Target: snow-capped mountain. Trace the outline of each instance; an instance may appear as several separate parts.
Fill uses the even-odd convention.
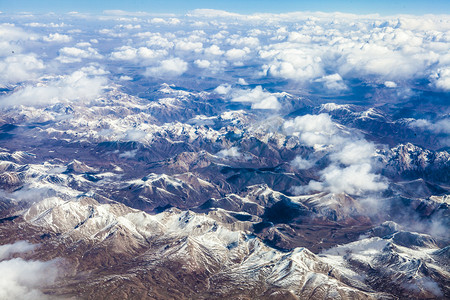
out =
[[[450,299],[449,243],[450,215],[449,93],[448,16],[387,17],[313,13],[266,14],[244,15],[208,10],[197,10],[180,17],[106,10],[101,16],[73,12],[66,15],[0,14],[0,273],[0,300],[9,299]]]

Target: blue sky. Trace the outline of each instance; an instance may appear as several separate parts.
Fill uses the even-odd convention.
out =
[[[270,12],[276,13],[294,11],[317,11],[332,12],[337,11],[361,14],[378,13],[382,15],[403,14],[411,14],[420,15],[429,13],[440,14],[450,14],[450,0],[434,0],[430,1],[418,0],[349,0],[345,1],[329,0],[231,0],[224,1],[212,0],[127,0],[53,0],[0,0],[0,11],[7,13],[19,12],[23,11],[37,13],[55,12],[59,13],[73,11],[93,13],[99,13],[105,10],[119,9],[129,11],[143,11],[153,13],[170,13],[181,14],[197,8],[209,8],[218,9],[241,13]]]

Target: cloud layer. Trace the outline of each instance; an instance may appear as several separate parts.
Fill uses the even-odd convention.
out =
[[[32,251],[36,246],[25,241],[19,241],[13,244],[8,244],[0,246],[0,272],[3,276],[0,276],[0,299],[19,299],[23,300],[28,299],[50,299],[50,297],[42,293],[39,289],[44,286],[52,284],[56,280],[57,274],[56,260],[46,262],[31,260],[25,260],[21,258],[9,258],[14,254],[18,254]]]
[[[357,134],[350,134],[332,121],[329,115],[324,113],[317,115],[305,115],[285,122],[283,127],[286,134],[291,135],[298,136],[301,142],[308,146],[313,147],[318,151],[324,153],[328,158],[330,162],[328,166],[318,171],[320,181],[312,180],[305,186],[294,187],[293,191],[298,194],[308,193],[315,191],[324,191],[334,193],[346,193],[354,195],[361,195],[370,192],[380,191],[386,189],[387,185],[383,177],[378,174],[374,173],[373,164],[373,157],[375,153],[375,145],[358,136]],[[292,162],[293,166],[299,169],[309,169],[313,167],[315,163],[313,160],[307,160],[301,157],[296,157]]]

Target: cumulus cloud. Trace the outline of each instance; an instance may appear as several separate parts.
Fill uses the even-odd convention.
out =
[[[336,73],[331,75],[327,75],[315,80],[315,82],[318,82],[323,84],[323,85],[327,90],[337,92],[347,90],[347,87],[342,78],[339,74]]]
[[[330,156],[332,160],[346,165],[361,164],[367,162],[373,155],[375,151],[375,146],[371,143],[364,140],[360,140],[354,141],[344,140],[343,147],[337,152],[332,153]]]
[[[37,38],[36,34],[29,33],[18,27],[13,24],[8,23],[0,24],[0,55],[4,56],[5,55],[10,55],[13,51],[16,53],[21,53],[23,45],[22,47],[24,41],[36,40]]]
[[[107,81],[103,75],[105,71],[103,70],[91,67],[87,67],[76,71],[71,74],[50,79],[36,85],[29,85],[21,88],[11,94],[0,98],[0,106],[4,107],[21,105],[30,106],[38,106],[58,103],[59,102],[84,101],[92,100],[100,95]]]
[[[383,180],[381,176],[373,173],[371,165],[367,162],[362,164],[351,165],[347,167],[342,168],[334,164],[331,165],[319,172],[320,176],[321,182],[311,180],[307,186],[302,186],[294,188],[294,191],[298,193],[316,191],[325,191],[333,193],[341,193],[343,192],[354,195],[360,195],[366,192],[370,192],[379,191],[387,188],[387,184]]]
[[[59,50],[59,55],[56,59],[63,63],[72,63],[81,62],[83,58],[84,59],[101,59],[102,55],[99,54],[97,50],[91,47],[84,49],[73,47],[64,47]]]
[[[197,59],[199,60],[195,60],[194,62],[197,67],[205,69],[209,68],[211,66],[211,62],[207,60],[203,60]]]
[[[113,60],[131,61],[135,63],[140,63],[146,65],[153,63],[159,58],[163,57],[167,55],[167,50],[153,50],[146,47],[142,47],[136,48],[129,46],[122,46],[115,51],[110,54],[110,58]]]
[[[339,69],[340,73],[351,77],[357,76],[376,75],[391,79],[412,77],[412,76],[420,71],[420,64],[411,62],[409,58],[404,56],[397,51],[393,51],[384,45],[372,44],[366,44],[361,47],[354,47],[339,59],[340,64]]]
[[[211,45],[210,47],[204,49],[204,53],[207,55],[218,56],[223,55],[225,52],[222,50],[221,50],[219,46],[215,45]]]
[[[242,156],[242,155],[237,147],[232,147],[228,149],[224,149],[218,152],[216,155],[223,158],[228,158],[226,157],[233,158],[238,158]]]
[[[311,168],[315,163],[314,161],[308,160],[305,159],[300,156],[297,156],[291,163],[292,166],[297,169],[302,170]]]
[[[269,109],[276,110],[282,108],[277,98],[272,93],[264,91],[261,86],[257,86],[252,90],[240,90],[240,89],[233,91],[231,101],[236,102],[247,103],[251,103],[251,109]]]
[[[384,83],[385,87],[392,88],[396,88],[397,86],[397,84],[395,82],[391,81],[385,81]]]
[[[368,192],[373,192],[380,191],[388,187],[383,177],[375,173],[372,166],[375,149],[375,145],[355,135],[344,134],[342,130],[332,121],[329,115],[324,113],[317,115],[304,115],[291,120],[286,121],[283,126],[284,131],[289,135],[298,136],[301,141],[307,145],[327,152],[330,163],[327,167],[318,172],[321,181],[312,180],[305,186],[294,187],[293,192],[299,194],[317,191],[325,191],[333,193],[341,193],[343,192],[354,195],[361,195]],[[314,163],[301,157],[296,157],[291,164],[298,169],[307,169],[312,167]]]
[[[410,123],[409,124],[410,127],[424,129],[422,130],[427,130],[432,131],[436,133],[441,133],[450,134],[450,118],[445,118],[443,119],[436,121],[438,122],[433,123],[428,120],[424,119],[420,119],[414,120]]]
[[[446,91],[450,91],[450,67],[445,67],[447,68],[440,68],[435,71],[431,76],[431,78],[434,84],[438,89]]]
[[[55,34],[50,34],[47,36],[43,37],[43,40],[47,42],[51,42],[66,43],[71,41],[73,39],[69,36],[64,34],[54,33]]]
[[[180,76],[188,70],[188,63],[183,60],[179,58],[174,58],[161,61],[160,65],[156,67],[148,67],[144,75],[152,77],[173,77]]]
[[[21,258],[15,258],[9,259],[11,255],[29,252],[35,249],[36,245],[31,244],[25,241],[19,241],[12,244],[8,244],[0,246],[0,272],[3,276],[0,276],[0,299],[49,299],[51,298],[41,292],[40,288],[47,286],[54,283],[57,277],[58,271],[57,264],[57,260],[48,261],[46,262],[30,260],[25,260]]]
[[[250,51],[250,49],[246,47],[242,49],[238,49],[234,48],[226,51],[225,53],[225,57],[229,60],[235,61],[244,59],[244,58]]]
[[[263,65],[263,74],[274,77],[279,77],[296,81],[308,81],[318,77],[324,73],[322,64],[322,60],[320,57],[305,53],[303,50],[294,48],[286,49],[281,48],[276,50],[268,51],[261,51],[260,56],[264,59],[272,61],[270,63]]]
[[[338,138],[335,134],[339,131],[335,123],[332,121],[330,116],[324,113],[317,115],[306,115],[294,118],[296,119],[286,121],[283,126],[284,131],[289,135],[295,135],[299,137],[302,142],[309,146],[313,146],[317,144],[331,144],[333,139]]]
[[[199,42],[185,41],[179,41],[175,44],[175,48],[176,50],[185,51],[192,51],[198,53],[202,51],[203,49],[203,43]]]
[[[45,68],[43,61],[39,59],[33,54],[17,54],[6,57],[3,61],[0,61],[0,83],[5,84],[15,83],[28,80],[36,79]]]
[[[2,275],[0,279],[0,299],[50,299],[50,297],[42,293],[39,289],[54,283],[57,277],[56,261],[43,262],[41,261],[27,261],[21,258],[16,258],[0,262],[0,272]]]
[[[230,92],[232,88],[231,85],[227,84],[223,84],[214,89],[214,92],[221,95],[225,95],[229,93]]]

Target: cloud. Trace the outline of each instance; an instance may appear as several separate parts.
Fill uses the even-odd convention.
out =
[[[207,60],[202,60],[198,59],[194,61],[194,63],[197,67],[205,69],[209,68],[211,66],[211,62]]]
[[[252,90],[243,90],[239,89],[233,91],[231,101],[236,102],[247,103],[251,103],[251,109],[268,109],[277,110],[281,108],[281,105],[276,97],[271,93],[264,91],[261,86],[257,86]]]
[[[59,50],[59,55],[56,59],[63,63],[72,63],[81,62],[83,58],[84,59],[99,59],[103,58],[103,56],[99,54],[97,50],[91,47],[84,49],[73,47],[64,47]]]
[[[397,51],[393,51],[384,45],[370,44],[366,44],[359,47],[353,47],[345,54],[340,59],[340,64],[339,69],[340,73],[350,76],[373,75],[380,75],[387,78],[399,78],[408,77],[418,72],[418,68],[417,64],[412,64],[409,60],[404,57]]]
[[[181,75],[188,70],[188,63],[183,60],[179,58],[174,58],[161,61],[160,65],[156,67],[148,67],[144,75],[152,77],[176,77]]]
[[[214,92],[221,95],[225,95],[229,93],[230,92],[232,88],[231,85],[227,84],[223,84],[214,89]]]
[[[248,85],[247,81],[243,78],[239,78],[238,80],[238,84],[241,85]]]
[[[392,88],[396,88],[397,86],[397,84],[395,82],[391,81],[385,81],[384,83],[385,87]]]
[[[50,299],[50,297],[42,293],[39,289],[54,283],[57,277],[58,271],[57,264],[58,260],[54,260],[45,262],[30,260],[25,260],[21,258],[16,258],[8,259],[13,255],[32,251],[38,246],[25,241],[19,241],[12,244],[0,245],[0,272],[3,276],[0,276],[0,299]]]
[[[130,159],[135,157],[137,153],[137,149],[134,150],[126,151],[120,154],[119,155],[120,158],[123,158]]]
[[[49,42],[66,43],[70,42],[73,39],[69,36],[64,34],[55,33],[53,34],[49,34],[49,35],[42,38],[44,41]]]
[[[27,41],[36,40],[37,36],[34,34],[29,33],[18,27],[13,24],[7,23],[0,24],[0,56],[10,55],[14,51],[15,53],[19,53],[22,51],[23,43]]]
[[[330,91],[338,92],[343,91],[348,89],[342,78],[339,74],[335,73],[336,74],[328,75],[324,76],[319,79],[316,79],[315,82],[317,82],[322,83],[325,88]]]
[[[304,50],[293,48],[287,49],[283,49],[283,47],[278,47],[282,49],[269,51],[261,51],[260,54],[261,58],[271,61],[263,66],[263,74],[273,77],[278,77],[295,81],[308,81],[318,77],[324,73],[322,61],[321,57],[314,55],[305,53]]]
[[[28,80],[36,79],[41,73],[45,68],[44,62],[36,57],[34,54],[16,54],[7,57],[2,61],[0,61],[0,83],[5,84],[17,83]]]
[[[242,60],[250,51],[250,49],[246,47],[242,49],[238,49],[234,48],[227,51],[226,50],[225,57],[229,60]]]
[[[19,299],[23,300],[30,299],[34,299],[38,300],[43,299],[50,299],[50,297],[42,293],[39,289],[54,283],[57,277],[56,261],[47,261],[49,262],[35,261],[31,260],[27,261],[21,258],[16,258],[0,262],[0,272],[2,275],[0,278],[0,299]]]
[[[225,52],[221,50],[219,46],[215,45],[211,45],[210,47],[204,49],[204,52],[206,55],[217,56],[223,55]]]
[[[16,243],[10,244],[0,245],[0,260],[3,260],[11,257],[12,254],[20,253],[24,253],[32,251],[36,248],[37,244],[32,244],[26,241],[17,241]]]
[[[318,115],[304,115],[291,120],[286,121],[283,126],[285,133],[289,135],[298,136],[301,141],[310,147],[314,147],[328,153],[329,165],[318,172],[321,181],[312,180],[305,186],[299,186],[292,189],[294,193],[299,194],[307,193],[317,191],[324,191],[334,193],[346,193],[354,195],[360,195],[370,192],[375,192],[383,190],[387,188],[387,184],[382,176],[375,173],[372,166],[375,149],[375,145],[354,134],[344,133],[342,129],[333,122],[328,114],[323,113]],[[313,165],[315,161],[310,161],[298,156],[291,163],[296,169],[310,169]]]
[[[338,151],[331,154],[330,157],[332,160],[346,165],[361,164],[367,162],[372,157],[375,152],[375,146],[371,143],[364,140],[360,140],[354,141],[345,140],[345,143],[343,143],[343,147]]]
[[[196,53],[198,53],[202,51],[203,49],[203,43],[199,42],[183,41],[179,41],[175,44],[175,48],[176,50],[185,51],[192,51]]]
[[[292,166],[297,169],[302,170],[312,168],[310,167],[314,166],[315,162],[310,160],[307,160],[299,156],[297,156],[291,163]]]
[[[354,195],[360,195],[369,192],[381,191],[387,188],[387,184],[383,180],[383,178],[379,175],[372,173],[372,166],[368,163],[361,164],[352,165],[342,168],[337,165],[333,164],[319,172],[320,176],[321,182],[315,181],[310,181],[308,185],[294,188],[294,191],[298,193],[316,191],[325,191],[333,193],[342,193],[342,192]]]
[[[71,74],[53,78],[35,85],[31,85],[23,87],[11,94],[0,98],[0,106],[6,107],[19,105],[32,106],[38,106],[58,103],[61,102],[84,101],[92,100],[99,96],[107,82],[106,78],[103,75],[105,71],[94,67],[86,67]]]
[[[260,42],[258,38],[254,37],[245,37],[235,36],[237,37],[229,38],[225,41],[232,46],[237,47],[242,47],[255,48],[259,46],[260,44]]]
[[[433,123],[425,119],[420,119],[414,120],[410,123],[409,124],[410,127],[415,128],[420,128],[420,129],[432,131],[436,133],[441,133],[450,134],[450,118],[446,118],[442,119],[437,121],[438,122]]]
[[[335,137],[338,129],[328,114],[323,113],[318,115],[306,115],[294,118],[296,119],[286,121],[283,126],[284,131],[289,135],[294,135],[299,136],[300,140],[309,146],[313,146],[317,144],[330,144]]]
[[[130,61],[134,63],[140,63],[146,65],[152,64],[160,58],[165,56],[169,53],[165,50],[154,50],[144,47],[134,48],[130,46],[122,46],[115,51],[110,54],[110,59],[115,60]]]
[[[428,120],[424,119],[419,119],[411,121],[408,126],[414,129],[418,129],[430,132],[437,134],[443,135],[443,137],[439,137],[439,142],[444,146],[450,146],[450,118],[447,117],[436,121],[434,123]]]
[[[439,89],[440,90],[446,91],[450,91],[450,67],[445,67],[447,68],[440,68],[435,71],[431,76],[431,80],[433,81],[435,87]]]
[[[228,149],[224,149],[218,152],[216,155],[223,158],[228,158],[226,157],[234,158],[238,158],[242,156],[242,155],[237,147],[232,147]]]

